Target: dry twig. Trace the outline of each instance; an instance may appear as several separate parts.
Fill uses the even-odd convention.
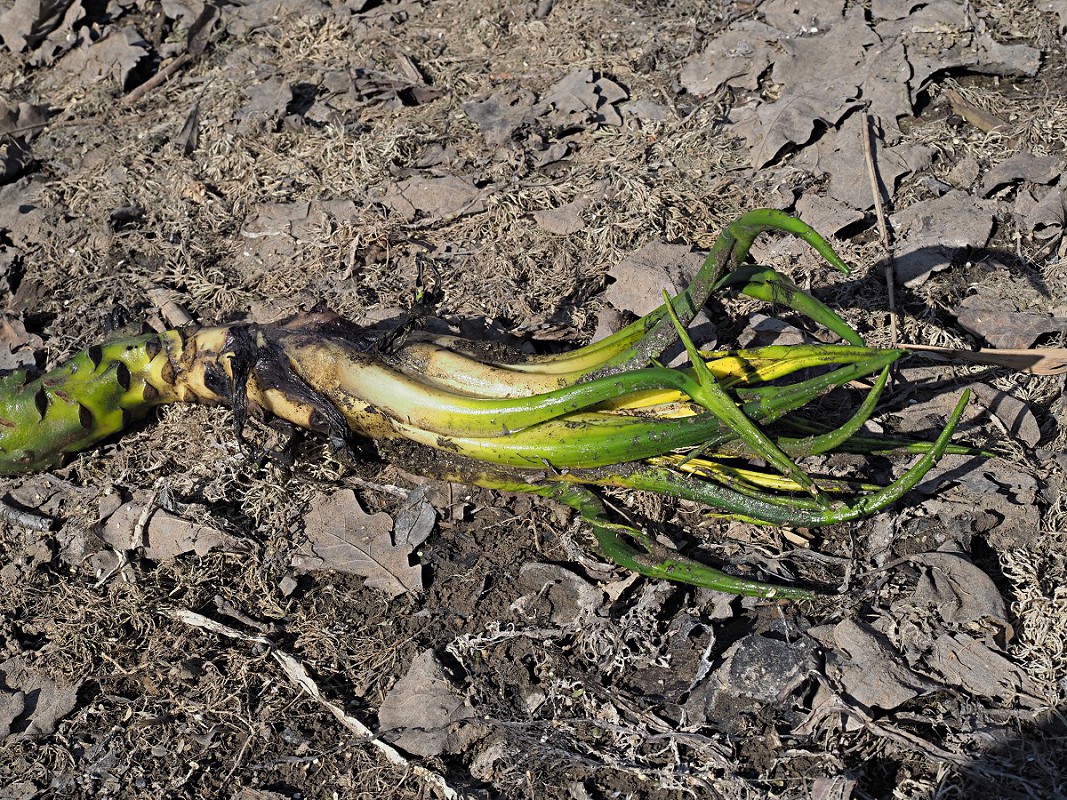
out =
[[[271,656],[279,665],[289,680],[327,710],[343,726],[358,737],[379,750],[392,765],[411,771],[446,800],[458,800],[462,796],[447,784],[443,776],[421,765],[413,764],[395,748],[375,736],[373,732],[357,719],[349,715],[340,707],[323,696],[317,684],[304,667],[294,656],[276,648],[270,640],[263,636],[253,636],[187,609],[174,609],[164,613],[169,617],[187,625],[204,629],[223,637],[260,645],[268,648]]]

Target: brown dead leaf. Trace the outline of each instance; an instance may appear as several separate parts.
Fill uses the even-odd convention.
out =
[[[255,207],[240,229],[242,237],[252,240],[277,237],[290,237],[296,241],[316,241],[320,231],[336,222],[352,219],[356,214],[355,204],[349,199],[286,202],[288,203],[262,203]]]
[[[512,609],[529,618],[545,614],[555,625],[571,625],[593,616],[604,601],[605,593],[599,588],[570,570],[559,565],[536,562],[527,562],[520,569],[518,586],[525,594],[512,604]]]
[[[809,671],[817,668],[816,647],[810,639],[802,637],[791,643],[757,634],[750,634],[731,646],[724,655],[722,664],[712,674],[710,680],[719,684],[720,691],[730,696],[746,697],[765,703],[775,703],[802,682]]]
[[[119,87],[123,87],[127,79],[140,60],[148,54],[149,45],[132,25],[119,29],[107,29],[102,37],[93,41],[87,36],[81,40],[80,45],[62,57],[56,64],[57,74],[64,74],[64,80],[74,80],[83,86],[104,79],[110,79]]]
[[[2,314],[0,318],[0,372],[12,371],[26,367],[33,367],[36,363],[36,353],[43,349],[44,343],[40,336],[28,333],[21,319]]]
[[[800,199],[814,198],[811,202],[836,200],[852,209],[866,210],[872,207],[874,200],[870,186],[868,167],[861,138],[867,134],[866,117],[856,113],[843,122],[837,131],[829,132],[797,156],[793,164],[810,170],[817,175],[821,173],[829,176],[828,198],[822,198],[818,195],[806,194]],[[892,193],[905,176],[920,172],[931,165],[934,149],[926,145],[907,143],[888,145],[884,138],[876,146],[876,163],[878,176],[882,185]],[[824,215],[823,227],[811,220],[812,227],[825,234],[832,234],[846,226],[854,211],[842,212],[840,220]],[[797,210],[802,219],[808,220],[798,203]]]
[[[752,151],[751,164],[754,169],[760,169],[776,159],[781,151],[788,145],[804,145],[813,137],[817,121],[833,125],[843,116],[848,106],[837,115],[826,116],[824,109],[827,97],[821,89],[806,95],[792,92],[773,104],[760,103],[753,107],[742,107],[731,113],[730,118],[737,133],[745,137]],[[835,96],[856,97],[855,91],[834,87]]]
[[[787,145],[805,145],[815,133],[817,123],[833,126],[861,102],[863,74],[867,69],[867,48],[877,43],[877,38],[860,16],[853,15],[849,18],[833,21],[828,29],[820,28],[819,35],[785,39],[779,43],[787,52],[775,59],[772,74],[774,82],[783,86],[781,97],[773,103],[759,103],[755,108],[743,109],[731,118],[752,149],[752,166],[758,169],[773,161]]]
[[[483,100],[467,102],[462,104],[463,111],[477,126],[488,144],[492,146],[503,146],[522,125],[527,124],[537,116],[534,112],[535,95],[531,92],[526,90],[502,91],[494,93]]]
[[[812,338],[803,331],[783,320],[763,314],[757,313],[751,316],[744,330],[738,334],[737,341],[740,346],[746,348],[764,347],[772,345],[787,346],[812,343]]]
[[[703,263],[703,258],[687,246],[670,244],[660,241],[647,244],[610,268],[607,274],[613,281],[604,292],[604,299],[609,307],[601,311],[595,336],[598,339],[613,332],[625,322],[617,312],[629,312],[638,317],[650,312],[662,305],[664,289],[673,295],[685,288]],[[715,327],[701,311],[690,331],[695,341],[703,347],[712,347],[716,336]]]
[[[908,82],[912,100],[916,102],[935,74],[943,71],[964,69],[975,72],[1006,76],[1035,74],[1040,64],[1040,50],[1024,45],[1003,45],[993,40],[988,34],[975,32],[983,27],[972,7],[952,0],[935,0],[913,10],[907,15],[879,23],[875,29],[882,38],[899,40],[905,45],[912,74]]]
[[[929,666],[938,672],[949,685],[959,686],[975,696],[1004,699],[1019,699],[1029,706],[1040,691],[1031,678],[1019,667],[981,641],[963,633],[944,633],[936,639],[933,652],[928,659]]]
[[[269,2],[249,2],[225,7],[227,12],[224,16],[226,31],[237,39],[242,41],[254,30],[275,28],[280,30],[279,21],[291,16],[298,16],[305,19],[324,18],[329,9],[327,4],[319,0],[273,0]]]
[[[372,105],[381,105],[387,108],[421,105],[443,96],[444,91],[427,85],[422,76],[408,57],[402,55],[398,61],[404,76],[392,75],[376,69],[364,68],[330,71],[323,78],[311,107],[304,114],[304,119],[321,124],[338,123],[359,114],[362,108]]]
[[[865,215],[861,209],[873,204],[869,189],[867,194],[870,199],[866,201],[857,198],[856,205],[851,205],[832,196],[812,193],[807,193],[798,198],[795,209],[797,216],[825,236],[833,236],[846,227],[863,220]]]
[[[569,74],[547,90],[540,107],[550,106],[555,109],[552,115],[556,124],[583,124],[592,123],[613,126],[622,126],[622,116],[614,105],[628,98],[628,92],[615,82],[588,69],[580,69]]]
[[[282,76],[275,76],[247,89],[248,101],[237,113],[237,117],[240,121],[238,129],[243,132],[272,128],[282,116],[293,99],[292,89],[288,81]]]
[[[835,776],[833,777],[818,777],[814,779],[811,789],[811,800],[850,800],[858,786],[858,781],[844,776]]]
[[[58,234],[49,224],[47,211],[42,207],[41,196],[44,186],[25,177],[10,184],[0,187],[0,231],[4,232],[4,237],[0,238],[0,254],[12,254],[16,251],[27,252],[38,246],[41,241]],[[10,244],[3,242],[3,238],[10,240]]]
[[[189,552],[202,556],[214,550],[221,549],[233,552],[246,551],[247,547],[241,540],[211,526],[181,518],[163,509],[156,509],[148,519],[143,531],[137,532],[137,526],[144,511],[144,500],[139,502],[135,500],[123,504],[104,524],[101,536],[115,550],[128,550],[142,548],[145,557],[154,561],[167,561]]]
[[[622,109],[627,118],[650,122],[665,122],[677,118],[677,113],[669,106],[642,98],[623,104]]]
[[[614,281],[605,289],[604,298],[617,309],[631,312],[638,316],[643,316],[662,305],[664,289],[674,295],[686,286],[703,262],[703,258],[686,245],[669,244],[661,241],[647,244],[624,258],[609,269],[607,274]]]
[[[411,542],[393,541],[393,519],[385,513],[366,514],[351,489],[341,489],[331,495],[318,495],[311,501],[311,509],[305,516],[306,541],[293,558],[293,566],[302,571],[317,571],[330,570],[358,575],[366,578],[366,585],[379,590],[391,597],[423,589],[422,568],[409,563],[409,556],[416,545]]]
[[[582,212],[591,204],[591,198],[583,197],[558,207],[534,211],[533,216],[536,223],[545,231],[558,235],[570,235],[584,229],[585,224],[581,217]]]
[[[949,455],[942,458],[914,490],[920,493],[930,495],[941,492],[946,494],[940,499],[951,500],[953,494],[946,492],[946,486],[957,486],[960,491],[971,495],[970,502],[976,506],[981,503],[983,495],[999,494],[1004,496],[994,501],[1000,514],[1008,514],[1003,498],[1007,498],[1017,505],[1027,507],[1035,502],[1038,489],[1037,481],[1033,474],[1001,460],[962,455]]]
[[[1004,392],[984,384],[976,384],[972,388],[979,401],[998,419],[1010,436],[1032,447],[1037,445],[1042,436],[1039,424],[1028,404]]]
[[[1042,487],[1032,472],[1002,459],[990,459],[961,455],[947,455],[941,460],[915,489],[918,494],[932,496],[922,505],[938,534],[938,543],[950,539],[964,539],[980,532],[992,548],[999,550],[1032,547],[1041,539],[1039,496]]]
[[[770,64],[774,53],[773,46],[782,34],[779,30],[756,20],[744,19],[717,36],[711,38],[701,52],[690,57],[683,66],[680,78],[681,85],[691,94],[702,96],[711,95],[724,86],[755,91],[759,86],[759,77]]]
[[[1027,151],[1021,151],[1010,156],[993,167],[986,174],[982,183],[982,196],[987,197],[1006,185],[1024,182],[1039,184],[1050,184],[1063,172],[1064,158],[1052,156],[1037,156]]]
[[[182,21],[188,24],[192,23],[200,16],[205,4],[200,0],[161,0],[160,8],[166,17],[173,20]]]
[[[0,16],[0,40],[9,51],[16,53],[36,46],[61,25],[69,8],[73,5],[71,0],[15,0]]]
[[[902,2],[899,0],[872,0],[871,5],[871,15],[876,20],[895,20],[907,17],[918,3]]]
[[[938,616],[950,622],[961,623],[976,622],[986,618],[1001,621],[1007,619],[1007,609],[1004,601],[991,578],[962,553],[935,551],[912,556],[912,561],[926,567],[911,598],[916,605],[932,606]]]
[[[867,709],[874,708],[890,710],[915,697],[929,688],[929,682],[909,669],[900,656],[893,650],[884,636],[867,623],[850,620],[844,620],[836,625],[814,628],[808,632],[826,647],[826,674],[837,682],[842,692]]]
[[[197,99],[188,113],[181,129],[173,141],[174,146],[185,156],[190,156],[197,148],[199,141],[200,119],[200,103]]]
[[[49,677],[45,671],[37,668],[26,654],[19,654],[0,663],[0,740],[10,736],[31,737],[47,735],[54,731],[59,720],[75,708],[81,682],[75,683],[58,682]]]
[[[449,679],[433,651],[428,649],[414,658],[408,671],[392,688],[383,701],[378,713],[381,731],[388,741],[418,756],[431,757],[458,751],[463,745],[455,730],[457,724],[474,716],[474,710]]]
[[[995,348],[1010,350],[1024,349],[1030,346],[1041,336],[1052,333],[1067,333],[1067,318],[1055,317],[1048,314],[1020,311],[998,293],[979,289],[964,299],[957,310],[957,322],[966,330],[983,338]]]
[[[1016,199],[1014,214],[1021,229],[1041,240],[1059,239],[1063,235],[1067,213],[1067,192],[1058,186],[1043,190],[1039,190],[1036,194],[1030,190],[1021,191]],[[1066,182],[1062,177],[1060,181],[1061,186]]]
[[[403,180],[389,187],[379,201],[406,220],[411,220],[421,215],[433,220],[450,219],[483,212],[486,207],[483,190],[475,186],[471,178],[448,175],[439,177],[416,177]]]
[[[43,128],[49,118],[49,110],[47,106],[24,103],[11,104],[0,102],[0,183],[8,183],[23,173],[31,161],[29,143]]]
[[[437,512],[428,497],[430,489],[424,484],[417,487],[410,492],[397,514],[393,526],[393,538],[397,547],[406,547],[413,550],[425,542],[432,532],[437,520]]]
[[[842,17],[845,9],[844,0],[768,0],[760,5],[759,10],[766,22],[785,35],[792,38],[807,35],[815,35],[827,29]]]
[[[768,26],[739,21],[706,44],[703,52],[687,61],[680,78],[690,92],[706,94],[728,85],[751,88],[768,63],[774,62],[771,78],[781,89],[773,103],[757,98],[747,107],[734,108],[730,116],[737,132],[745,137],[751,149],[752,166],[758,169],[775,160],[790,145],[803,146],[816,136],[818,122],[832,127],[862,102],[881,121],[891,143],[901,138],[896,119],[910,114],[934,73],[953,68],[1002,75],[1033,75],[1040,64],[1040,50],[1023,45],[1002,45],[975,29],[983,27],[969,6],[943,0],[873,16],[870,21],[853,8],[842,14],[844,4],[836,0],[800,5],[790,0],[770,0],[759,7]]]
[[[959,249],[982,247],[986,244],[992,231],[994,207],[992,202],[977,200],[966,192],[953,190],[940,197],[916,203],[893,215],[892,223],[900,239],[896,249],[895,272],[898,279],[910,288],[924,284],[931,274],[948,268]]]

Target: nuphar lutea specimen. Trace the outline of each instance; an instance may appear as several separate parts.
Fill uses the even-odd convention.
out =
[[[427,470],[444,479],[554,498],[574,508],[592,527],[602,554],[642,574],[740,594],[793,598],[809,597],[809,591],[732,576],[665,548],[640,529],[611,520],[595,488],[619,486],[702,502],[724,517],[777,525],[814,526],[856,519],[888,507],[916,484],[945,452],[974,452],[948,443],[968,400],[964,393],[938,439],[930,443],[883,442],[858,435],[886,383],[889,368],[905,351],[865,347],[859,335],[830,309],[770,268],[742,264],[756,235],[772,228],[803,238],[836,268],[848,271],[829,245],[805,223],[775,211],[758,209],[733,222],[720,237],[689,287],[652,313],[603,340],[564,354],[525,358],[506,353],[491,361],[463,340],[412,331],[387,336],[329,314],[305,314],[278,324],[191,328],[129,338],[91,347],[42,376],[20,371],[0,379],[0,472],[8,474],[44,469],[118,431],[162,403],[195,402],[233,406],[239,433],[249,406],[326,435],[340,447],[354,435],[386,443],[386,453],[416,447],[433,454]],[[738,351],[701,352],[685,329],[711,294],[731,289],[791,308],[838,334],[848,344],[777,346]],[[898,480],[885,487],[814,478],[797,465],[797,459],[838,449],[866,452],[896,447],[920,456]],[[834,430],[795,414],[825,392],[869,375],[877,376],[866,398],[849,421]],[[655,359],[681,339],[691,363],[685,370],[665,367]]]

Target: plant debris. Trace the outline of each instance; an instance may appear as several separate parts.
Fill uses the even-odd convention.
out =
[[[433,515],[420,504],[405,507],[405,516],[399,517],[395,527],[391,517],[384,513],[367,514],[351,489],[342,489],[329,496],[320,495],[313,499],[311,509],[305,517],[306,543],[293,558],[293,566],[304,571],[331,570],[359,575],[366,578],[367,585],[380,590],[391,597],[407,592],[419,591],[423,588],[422,567],[409,563],[413,550],[425,541],[433,527]]]
[[[251,418],[241,446],[225,409],[161,410],[157,420],[83,453],[55,472],[5,479],[0,496],[0,795],[22,798],[189,794],[255,797],[621,797],[654,798],[1057,797],[1065,783],[1065,479],[1067,107],[1063,98],[1067,6],[1062,0],[695,3],[290,0],[226,4],[14,0],[0,10],[0,369],[51,368],[94,342],[162,325],[158,290],[200,324],[263,323],[328,307],[353,320],[395,323],[409,313],[437,335],[480,332],[537,356],[593,341],[686,279],[725,223],[760,205],[798,215],[832,240],[853,271],[834,277],[788,239],[762,239],[753,254],[837,311],[872,344],[908,346],[868,430],[882,437],[929,436],[963,386],[975,390],[962,435],[996,459],[951,456],[893,511],[842,526],[768,528],[710,518],[690,503],[616,490],[607,498],[618,521],[645,519],[648,537],[741,575],[764,573],[823,592],[805,603],[752,601],[636,577],[589,556],[589,531],[555,503],[446,483],[426,484],[372,460],[341,461],[319,436]],[[724,347],[813,333],[798,315],[738,295],[709,306],[699,341]],[[868,477],[853,453],[803,459],[818,476],[853,482]],[[837,426],[864,387],[821,399],[817,417]],[[887,481],[901,459],[878,460]]]

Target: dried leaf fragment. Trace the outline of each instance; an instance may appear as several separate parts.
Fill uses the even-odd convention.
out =
[[[403,180],[389,187],[379,201],[407,221],[422,215],[434,220],[455,218],[484,211],[486,207],[483,190],[476,187],[471,178],[451,175],[436,177],[415,177]]]
[[[142,547],[145,557],[154,561],[168,561],[191,551],[200,557],[216,549],[240,551],[246,548],[240,540],[212,526],[188,520],[162,509],[154,510],[145,522],[143,529],[138,530],[145,510],[144,501],[133,500],[122,505],[104,524],[101,536],[115,550],[129,550]]]
[[[282,77],[276,76],[247,89],[248,101],[238,112],[239,130],[243,132],[272,127],[283,114],[293,99],[293,93],[289,82]]]
[[[585,228],[585,224],[581,217],[582,212],[590,205],[591,198],[583,197],[558,207],[539,210],[533,212],[533,217],[538,226],[547,232],[559,235],[570,235]]]
[[[915,697],[928,688],[928,682],[910,670],[899,655],[891,649],[884,637],[869,624],[852,620],[845,620],[835,626],[812,629],[809,633],[827,647],[826,670],[828,676],[836,679],[843,692],[867,709],[874,708],[890,710]]]
[[[46,735],[53,732],[59,720],[75,707],[81,682],[71,684],[54,681],[43,671],[34,666],[26,654],[19,654],[0,663],[0,740],[10,736],[32,737]]]
[[[559,117],[559,122],[576,122],[580,124],[588,121],[611,126],[622,126],[622,116],[614,105],[628,98],[628,92],[609,78],[598,75],[589,69],[580,69],[569,74],[549,88],[544,98],[544,105],[555,107],[555,116]]]
[[[499,91],[480,101],[465,102],[461,106],[464,112],[477,126],[488,144],[492,146],[502,146],[523,125],[528,123],[536,117],[534,110],[535,96],[526,89],[513,92]]]
[[[1022,372],[1044,375],[1056,375],[1067,373],[1067,349],[1055,348],[1029,349],[981,349],[974,351],[943,347],[920,345],[906,345],[907,349],[931,353],[953,362],[999,366]]]
[[[1030,346],[1041,336],[1052,333],[1067,333],[1067,318],[1052,316],[1048,314],[1017,310],[1001,297],[987,292],[979,292],[964,299],[957,310],[957,320],[964,329],[982,337],[992,346],[999,349],[1022,349]]]
[[[149,53],[149,45],[133,26],[127,26],[121,29],[107,29],[101,38],[91,42],[88,37],[82,39],[80,46],[63,56],[57,63],[56,67],[60,74],[64,74],[67,80],[73,79],[83,85],[107,78],[112,79],[121,88],[140,60]]]
[[[931,666],[945,678],[947,683],[958,685],[975,696],[1008,699],[1019,697],[1023,700],[1040,692],[1032,679],[1017,666],[982,642],[962,633],[944,633],[934,642],[934,650],[929,660]]]
[[[44,347],[44,342],[38,335],[28,333],[22,320],[4,315],[0,315],[0,371],[6,371],[35,366],[35,353]]]
[[[982,195],[987,197],[1006,185],[1022,182],[1045,184],[1053,182],[1060,174],[1064,165],[1063,159],[1055,156],[1037,156],[1027,151],[1021,151],[1010,156],[993,167],[985,176],[982,183]]]
[[[1000,422],[1009,435],[1032,447],[1037,445],[1042,435],[1039,423],[1027,403],[984,383],[974,386],[976,397]]]
[[[584,619],[594,616],[604,599],[604,592],[572,571],[555,564],[528,562],[520,568],[518,586],[526,593],[512,604],[512,608],[530,618],[545,613],[555,625],[578,624]]]
[[[949,268],[958,249],[982,247],[986,244],[993,230],[993,205],[987,201],[979,201],[963,191],[951,191],[941,197],[916,203],[892,216],[893,227],[903,236],[898,246],[895,267],[896,277],[910,288],[924,284],[931,274]]]
[[[911,600],[917,604],[934,606],[938,615],[951,622],[960,623],[976,622],[984,618],[1003,620],[1007,618],[1007,610],[1004,601],[991,578],[962,553],[934,551],[913,556],[913,560],[927,568],[918,583]]]
[[[705,96],[712,94],[724,86],[754,90],[759,87],[759,77],[770,64],[773,53],[772,45],[781,35],[777,29],[756,20],[745,19],[709,40],[702,51],[690,57],[683,66],[680,78],[682,86],[691,94]]]
[[[475,715],[472,707],[455,688],[432,650],[425,650],[413,660],[408,671],[389,691],[378,712],[380,726],[387,740],[416,755],[429,758],[447,752],[458,752],[460,742],[454,731],[455,725]]]
[[[413,549],[424,543],[432,532],[437,520],[437,512],[427,496],[429,491],[425,485],[420,485],[411,491],[396,516],[393,526],[393,537],[397,546],[406,546]]]
[[[675,294],[686,286],[702,264],[702,258],[688,247],[660,241],[649,243],[608,269],[608,275],[613,281],[604,292],[604,299],[610,308],[602,310],[599,316],[596,338],[612,333],[615,325],[622,321],[611,310],[630,312],[637,316],[642,316],[657,308],[662,301],[663,291]],[[706,347],[715,341],[715,327],[701,311],[691,334]]]
[[[29,47],[34,47],[60,26],[68,9],[72,4],[71,0],[16,0],[10,5],[5,4],[5,11],[0,16],[0,40],[9,51],[18,53]]]
[[[293,566],[304,571],[330,570],[358,575],[366,578],[366,585],[379,590],[391,597],[423,589],[422,568],[409,563],[409,557],[415,545],[410,542],[393,542],[393,518],[383,512],[367,515],[351,489],[341,489],[331,495],[318,495],[312,500],[311,509],[305,516],[305,529],[307,539],[293,559]]]
[[[1057,240],[1062,236],[1067,215],[1067,192],[1062,187],[1067,181],[1061,177],[1060,185],[1036,192],[1027,189],[1020,191],[1016,200],[1014,212],[1016,220],[1023,231],[1032,234],[1036,240]]]

